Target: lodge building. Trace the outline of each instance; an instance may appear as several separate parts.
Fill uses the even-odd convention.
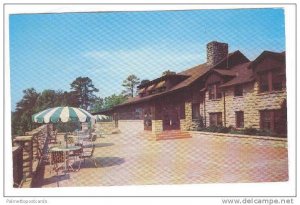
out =
[[[286,135],[287,129],[286,98],[287,100],[286,83],[285,52],[279,53],[268,51],[262,52],[255,60],[251,61],[242,53],[238,50],[228,54],[228,44],[214,41],[207,44],[207,62],[178,73],[171,73],[160,77],[138,86],[138,95],[115,107],[109,111],[116,121],[116,125],[121,129],[134,126],[135,129],[148,130],[155,134],[161,133],[166,130],[179,130],[183,131],[196,130],[202,127],[217,126],[233,127],[239,129],[252,127],[257,129],[268,130],[275,133]]]

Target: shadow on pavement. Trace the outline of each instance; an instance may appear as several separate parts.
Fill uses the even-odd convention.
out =
[[[115,144],[113,143],[99,143],[95,144],[96,149],[97,148],[100,147],[105,147],[112,146]]]
[[[125,161],[125,159],[124,158],[116,157],[96,157],[95,159],[97,163],[98,167],[97,168],[109,167],[123,164]],[[96,168],[94,164],[93,160],[89,159],[86,159],[84,163],[83,160],[81,164],[81,169],[88,168]]]

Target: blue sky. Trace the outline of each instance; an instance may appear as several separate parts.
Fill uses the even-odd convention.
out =
[[[255,59],[263,50],[268,50],[281,52],[285,50],[284,9],[237,9],[235,10],[203,10],[179,11],[129,12],[78,13],[52,14],[18,14],[10,16],[10,61],[12,110],[23,95],[22,90],[33,87],[39,92],[48,89],[69,91],[71,82],[80,76],[86,76],[92,79],[94,84],[100,91],[97,95],[103,97],[122,92],[122,82],[129,74],[135,74],[141,79],[153,79],[160,76],[163,71],[170,70],[178,72],[202,63],[206,62],[206,43],[215,40],[228,43],[230,52],[240,50],[251,60]]]

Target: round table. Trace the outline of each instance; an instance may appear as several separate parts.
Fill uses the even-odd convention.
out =
[[[83,144],[84,141],[88,141],[90,137],[90,135],[88,134],[84,134],[86,135],[78,135],[80,136],[76,135],[68,135],[68,137],[74,138],[74,142],[75,141],[78,143]]]
[[[67,152],[71,151],[75,151],[81,149],[81,147],[79,146],[72,146],[68,145],[70,146],[61,146],[53,147],[50,149],[50,153],[52,151],[63,151],[64,153],[64,169],[65,167],[64,171],[67,172],[67,166],[68,168],[67,161]]]

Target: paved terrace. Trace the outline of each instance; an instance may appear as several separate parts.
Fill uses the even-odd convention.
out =
[[[263,182],[288,181],[288,162],[287,149],[284,142],[269,140],[229,137],[219,137],[212,135],[192,134],[193,138],[185,139],[154,141],[148,141],[145,133],[124,133],[106,136],[96,140],[95,156],[99,166],[95,168],[92,162],[88,160],[78,172],[71,172],[66,175],[57,177],[55,172],[49,173],[49,164],[39,172],[39,180],[35,183],[35,187],[59,187],[98,186],[129,185],[160,184],[220,183],[249,182]]]

